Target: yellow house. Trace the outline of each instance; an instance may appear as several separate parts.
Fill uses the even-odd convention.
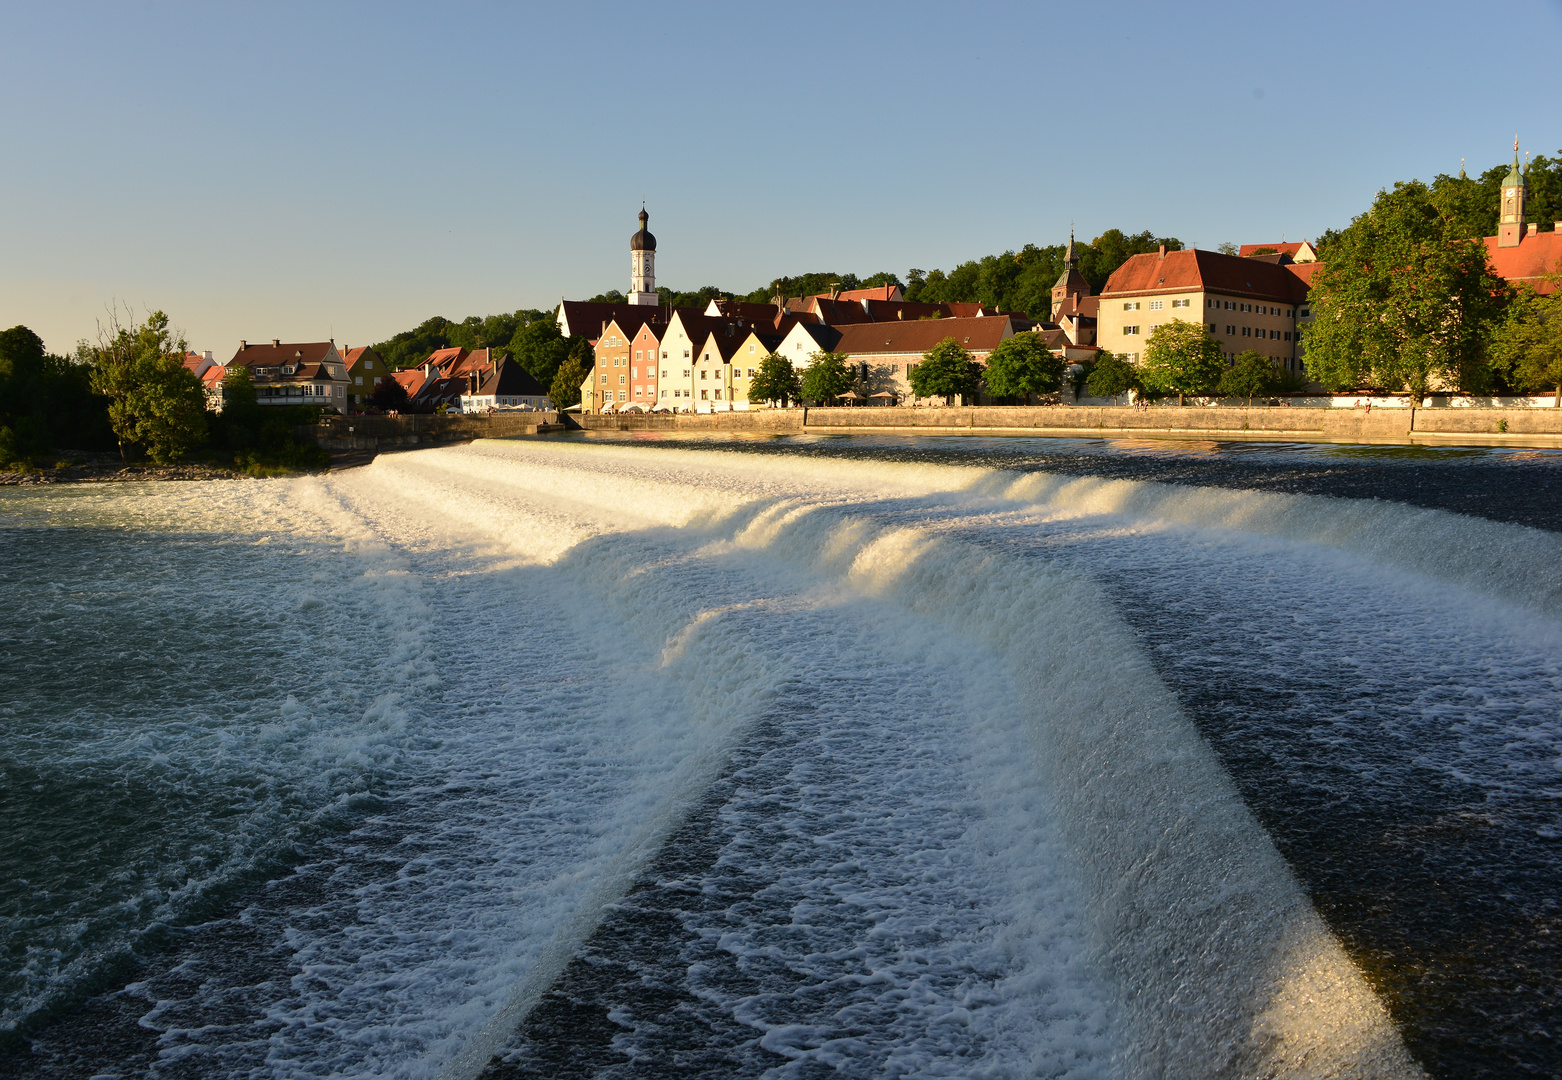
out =
[[[1144,344],[1159,325],[1176,320],[1203,324],[1210,335],[1220,342],[1228,360],[1248,349],[1270,358],[1282,370],[1300,372],[1298,321],[1307,302],[1307,281],[1291,265],[1265,257],[1238,257],[1198,249],[1159,252],[1131,256],[1109,279],[1099,298],[1096,344],[1135,363],[1142,360]]]

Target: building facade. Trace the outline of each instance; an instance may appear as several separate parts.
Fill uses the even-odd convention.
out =
[[[1220,342],[1228,360],[1244,350],[1257,351],[1285,371],[1300,372],[1298,327],[1299,311],[1307,305],[1307,287],[1301,277],[1276,257],[1247,258],[1195,249],[1168,252],[1163,247],[1160,252],[1133,255],[1111,275],[1099,298],[1096,344],[1135,363],[1141,362],[1146,341],[1159,325],[1175,320],[1204,324],[1210,335]]]
[[[269,345],[252,345],[243,340],[227,366],[239,364],[248,369],[260,406],[312,404],[342,412],[346,410],[348,381],[346,365],[334,342],[286,343],[274,338]]]

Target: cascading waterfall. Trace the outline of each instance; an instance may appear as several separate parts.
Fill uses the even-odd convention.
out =
[[[1119,550],[1156,554],[1138,573],[1170,572],[1180,552],[1219,550],[1238,560],[1308,558],[1343,574],[1369,572],[1479,626],[1520,605],[1529,649],[1554,659],[1555,535],[1405,506],[944,466],[561,441],[488,443],[383,457],[367,468],[300,481],[4,495],[7,544],[39,553],[28,580],[2,582],[36,629],[7,642],[16,656],[61,659],[104,587],[56,556],[106,550],[125,567],[166,566],[190,593],[141,634],[144,658],[186,653],[189,611],[227,597],[233,613],[199,648],[226,657],[219,684],[89,706],[5,686],[8,784],[59,785],[71,759],[87,759],[130,791],[123,812],[171,815],[230,791],[254,792],[137,855],[80,849],[72,873],[0,891],[9,953],[4,1022],[25,1035],[0,1075],[69,1075],[95,1051],[71,1043],[68,1003],[145,964],[111,1000],[147,1039],[112,1050],[127,1073],[448,1076],[563,1074],[544,1016],[639,910],[679,939],[640,972],[724,1047],[709,1076],[830,1067],[850,1075],[1419,1076],[1385,1009],[1144,647],[1113,590]],[[655,1057],[678,1039],[645,1001],[622,1004],[602,1052]],[[232,924],[269,950],[264,972],[237,968],[202,943]],[[0,852],[7,874],[38,863],[39,832]],[[1537,755],[1556,743],[1555,715],[1523,729]],[[86,879],[137,880],[109,897]],[[134,588],[108,620],[134,617]]]

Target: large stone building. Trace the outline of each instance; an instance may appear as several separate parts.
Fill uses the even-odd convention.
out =
[[[1285,371],[1300,372],[1298,321],[1307,318],[1307,284],[1285,255],[1243,257],[1195,249],[1168,252],[1163,245],[1159,252],[1133,255],[1112,274],[1100,296],[1096,344],[1135,363],[1141,361],[1145,342],[1159,325],[1175,320],[1202,322],[1229,358],[1249,349],[1268,357]]]

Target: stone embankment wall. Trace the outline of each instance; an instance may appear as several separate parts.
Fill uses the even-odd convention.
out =
[[[585,415],[578,419],[585,430],[634,431],[717,431],[761,433],[864,433],[1021,434],[1054,436],[1242,439],[1364,443],[1562,446],[1562,409],[1404,408],[1343,409],[1274,407],[1184,407],[1161,405],[1143,409],[1089,406],[908,408],[898,407],[805,408],[692,415]]]
[[[556,412],[507,412],[501,413],[465,415],[341,416],[324,417],[319,424],[295,428],[295,435],[331,452],[366,451],[371,453],[422,446],[463,442],[484,438],[496,438],[565,430]]]

